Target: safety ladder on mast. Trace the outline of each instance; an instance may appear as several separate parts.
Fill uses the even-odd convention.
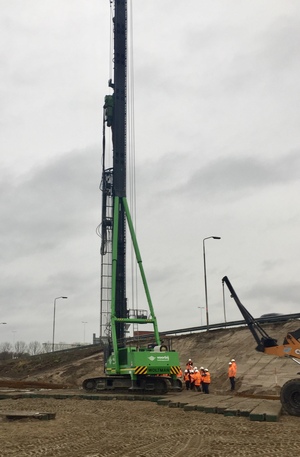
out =
[[[101,191],[105,194],[104,203],[102,207],[102,212],[101,235],[102,240],[101,245],[101,267],[100,290],[100,341],[107,344],[110,338],[111,330],[110,326],[111,308],[112,284],[112,240],[113,218],[113,207],[112,184],[112,169],[105,170],[105,171],[101,185]]]

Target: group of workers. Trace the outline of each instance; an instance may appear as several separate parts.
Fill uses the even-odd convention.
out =
[[[211,380],[211,376],[208,369],[203,367],[198,368],[193,366],[193,363],[191,359],[189,359],[186,365],[183,378],[185,384],[186,390],[194,390],[205,393],[205,394],[209,394],[209,387]]]
[[[186,390],[194,390],[205,393],[205,394],[209,394],[209,386],[211,382],[211,376],[209,370],[203,366],[199,369],[193,365],[193,362],[190,358],[186,364],[184,373],[183,378],[185,385]],[[235,359],[231,359],[228,365],[228,376],[230,383],[231,391],[235,390],[235,386],[237,370],[237,365]]]

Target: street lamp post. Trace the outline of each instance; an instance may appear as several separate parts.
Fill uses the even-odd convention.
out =
[[[226,314],[225,299],[224,283],[224,282],[222,283],[223,289],[223,306],[224,318],[224,322],[226,328],[226,322],[227,322],[226,318]]]
[[[220,240],[221,238],[222,237],[215,236],[211,236],[203,239],[203,252],[204,270],[204,276],[205,294],[206,313],[206,319],[207,331],[209,331],[209,322],[208,305],[207,286],[207,281],[206,266],[205,247],[205,240],[210,239],[215,239]]]
[[[85,343],[85,325],[89,322],[83,321],[82,322],[82,323],[84,327],[84,345]]]
[[[54,305],[53,322],[53,328],[52,345],[52,352],[54,352],[54,348],[55,334],[55,321],[56,305],[56,300],[61,299],[66,299],[69,297],[63,296],[59,296],[61,297],[56,297],[54,300]]]

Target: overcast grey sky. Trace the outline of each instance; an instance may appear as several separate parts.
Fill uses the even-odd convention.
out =
[[[241,300],[254,316],[270,312],[299,312],[300,285],[298,276],[300,244],[299,176],[300,48],[300,4],[292,0],[213,1],[191,0],[133,0],[133,34],[137,199],[137,235],[160,331],[200,325],[201,315],[199,307],[205,306],[202,240],[215,234],[223,239],[205,241],[210,323],[223,321],[222,276],[228,275]],[[52,341],[53,298],[66,295],[68,300],[57,300],[56,341],[83,341],[85,324],[85,341],[91,341],[92,333],[99,334],[100,240],[94,231],[100,220],[101,195],[98,188],[101,176],[102,108],[105,94],[109,94],[110,0],[0,0],[1,137],[1,263],[0,320],[0,341]],[[227,320],[240,319],[239,311],[226,293]],[[141,296],[140,308],[145,308],[145,298]]]

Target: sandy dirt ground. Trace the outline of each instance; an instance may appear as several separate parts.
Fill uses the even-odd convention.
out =
[[[54,420],[23,419],[18,421],[9,421],[0,417],[0,457],[138,457],[227,457],[249,457],[283,457],[287,455],[300,456],[300,437],[298,433],[300,417],[281,416],[279,422],[253,422],[243,417],[232,417],[160,406],[153,402],[112,400],[108,401],[77,399],[32,398],[28,399],[0,399],[0,411],[28,411],[57,413]],[[233,357],[238,360],[238,372],[237,387],[240,392],[271,393],[289,379],[295,377],[293,363],[289,360],[277,360],[256,352],[253,347],[252,334],[246,329],[235,330],[229,329],[207,334],[194,334],[173,339],[173,348],[179,352],[182,366],[190,356],[198,366],[202,364],[211,368],[212,380],[211,393],[228,393],[229,385],[227,375],[228,360]],[[66,384],[78,389],[84,378],[102,375],[103,355],[92,348],[73,353],[52,353],[27,359],[16,359],[0,365],[0,382],[9,383],[16,380]],[[282,337],[290,327],[297,328],[294,323],[288,323],[283,326],[270,329],[270,334]]]
[[[300,447],[300,437],[297,431],[300,425],[300,417],[282,416],[278,423],[264,422],[250,422],[249,418],[237,417],[227,417],[195,411],[186,412],[181,409],[160,406],[153,402],[112,400],[108,401],[72,399],[36,399],[6,399],[0,401],[0,411],[28,411],[56,413],[56,418],[52,420],[24,419],[16,421],[0,420],[0,434],[1,440],[0,457],[108,457],[112,456],[125,457],[150,457],[165,456],[174,457],[185,456],[194,457],[202,455],[209,457],[255,456],[282,457],[288,454],[298,456]]]

